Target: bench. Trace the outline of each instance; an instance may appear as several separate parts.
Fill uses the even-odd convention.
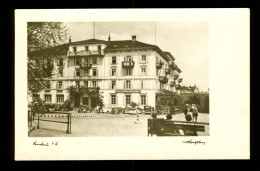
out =
[[[196,132],[205,132],[205,125],[209,125],[209,123],[197,122],[196,123],[192,122],[180,121],[166,120],[162,118],[158,118],[154,119],[148,119],[148,136],[152,135],[163,136],[196,136],[199,134]]]

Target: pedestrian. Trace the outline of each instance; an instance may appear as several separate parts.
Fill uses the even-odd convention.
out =
[[[195,104],[192,106],[192,110],[193,122],[197,122],[198,112],[198,110]]]
[[[186,116],[190,110],[189,107],[188,103],[187,105],[186,103],[184,111],[184,115]]]

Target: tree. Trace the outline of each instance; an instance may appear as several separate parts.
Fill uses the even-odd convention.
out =
[[[37,94],[45,88],[46,79],[52,77],[53,61],[58,60],[67,52],[68,48],[68,44],[64,44],[67,40],[67,28],[63,23],[59,22],[27,22],[27,40],[28,62],[27,60],[28,66],[28,93],[31,95]]]
[[[200,103],[200,99],[198,94],[194,94],[188,98],[187,103],[192,104],[199,104]]]

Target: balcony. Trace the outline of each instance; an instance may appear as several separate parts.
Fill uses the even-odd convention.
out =
[[[82,62],[80,65],[79,63],[80,68],[83,69],[90,69],[92,66],[92,64],[88,63],[83,64]]]
[[[168,83],[168,78],[165,76],[159,76],[159,81],[164,84]]]
[[[170,74],[170,69],[168,68],[165,69],[165,74]]]
[[[177,80],[179,76],[180,75],[175,74],[177,75],[174,75],[174,80]]]
[[[158,60],[156,63],[156,67],[157,69],[161,69],[163,64],[160,60],[160,63]]]
[[[134,61],[122,61],[122,67],[129,68],[133,68],[135,63]]]
[[[175,85],[175,81],[171,81],[170,84],[171,87],[174,87]]]
[[[95,50],[89,51],[84,50],[75,52],[68,51],[68,56],[93,56],[91,55],[96,56],[101,56],[99,55],[103,56],[104,56],[104,55],[103,51],[93,51]]]

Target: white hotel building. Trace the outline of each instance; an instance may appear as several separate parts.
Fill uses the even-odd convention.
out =
[[[178,84],[182,80],[178,77],[181,71],[175,63],[175,58],[168,52],[163,51],[157,46],[141,42],[136,40],[136,36],[132,36],[132,39],[128,40],[112,41],[109,35],[108,41],[95,39],[73,42],[57,47],[56,48],[63,57],[63,59],[57,62],[54,62],[53,75],[51,79],[47,81],[46,89],[38,94],[47,103],[62,104],[66,99],[72,98],[72,107],[78,107],[81,105],[87,105],[91,107],[96,107],[96,97],[91,91],[98,87],[104,101],[105,107],[124,107],[128,105],[132,102],[136,102],[141,107],[147,105],[155,107],[159,100],[159,95],[164,89],[167,92],[175,92],[179,94]],[[74,97],[70,97],[68,89],[73,86],[78,92],[81,88],[86,90],[82,93],[74,94]],[[29,102],[33,99],[29,97]]]

